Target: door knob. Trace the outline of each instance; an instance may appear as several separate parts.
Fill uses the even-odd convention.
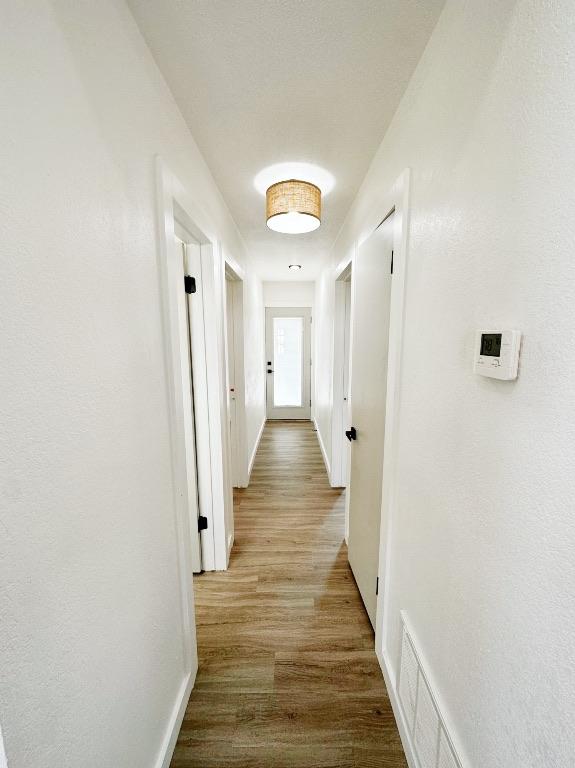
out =
[[[357,439],[357,433],[355,427],[351,426],[350,430],[345,431],[346,436],[350,442]]]

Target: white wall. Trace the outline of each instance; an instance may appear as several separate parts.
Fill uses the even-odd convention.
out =
[[[314,419],[328,474],[331,472],[333,387],[334,319],[335,297],[335,274],[332,266],[328,266],[322,272],[315,284],[316,288],[314,301],[316,309],[313,327],[314,337],[315,363],[313,386]]]
[[[0,199],[2,369],[0,449],[2,557],[0,561],[0,719],[10,768],[147,768],[155,765],[182,679],[183,664],[166,377],[159,287],[155,157],[159,152],[201,206],[227,252],[248,269],[246,252],[217,188],[124,4],[118,0],[90,3],[66,1],[2,4],[2,124]],[[247,361],[251,420],[264,417],[262,362]],[[252,309],[248,323],[255,338],[261,338],[262,287],[250,277],[245,295]]]
[[[275,282],[263,282],[264,307],[313,307],[314,299],[315,285],[313,281],[279,281]]]
[[[328,317],[333,317],[333,268],[382,218],[381,199],[405,167],[413,168],[399,431],[398,492],[393,519],[386,642],[394,673],[397,669],[399,609],[407,610],[466,761],[473,768],[566,768],[573,765],[575,721],[575,662],[572,639],[575,628],[575,526],[574,417],[575,345],[574,172],[575,76],[573,5],[569,0],[467,3],[450,0],[337,240],[332,265],[319,282],[315,316],[325,318],[318,363],[317,410],[324,440],[329,441],[330,387]],[[524,335],[519,378],[515,383],[488,380],[472,374],[474,331],[484,326],[520,329]]]
[[[244,283],[244,309],[247,303],[251,308],[249,312],[244,312],[244,363],[246,380],[245,389],[246,427],[249,463],[250,469],[253,464],[259,440],[266,418],[265,367],[265,328],[263,294],[261,283],[252,272],[246,279]]]

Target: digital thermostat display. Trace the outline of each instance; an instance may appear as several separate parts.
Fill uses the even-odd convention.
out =
[[[486,356],[493,356],[500,357],[501,345],[502,333],[481,333],[481,341],[480,354]]]
[[[483,376],[504,380],[512,380],[517,378],[521,332],[514,330],[478,330],[476,334],[474,361],[474,372]]]

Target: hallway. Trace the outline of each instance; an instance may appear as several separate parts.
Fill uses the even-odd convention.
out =
[[[195,579],[199,670],[171,764],[172,768],[269,768],[367,768],[373,766],[400,768],[407,765],[374,648],[373,632],[348,565],[343,537],[345,496],[341,490],[330,488],[313,425],[309,422],[268,422],[259,447],[249,488],[235,491],[235,542],[228,571],[206,573]]]

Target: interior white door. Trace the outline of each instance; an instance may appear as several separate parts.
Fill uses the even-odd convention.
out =
[[[350,369],[351,321],[351,277],[345,281],[344,308],[344,322],[343,377],[343,403],[344,423],[347,425],[351,423],[350,392]],[[349,473],[351,447],[348,441],[345,439],[342,457],[342,477],[348,479]],[[348,535],[348,531],[346,531],[346,536]]]
[[[228,382],[227,403],[229,438],[232,484],[235,488],[239,486],[239,474],[237,420],[236,379],[235,350],[236,346],[234,318],[235,314],[234,297],[234,282],[227,277],[225,281],[226,291],[226,321],[227,331],[226,335],[227,347],[227,378]]]
[[[268,308],[266,310],[266,371],[267,393],[267,419],[298,419],[309,420],[311,416],[311,343],[310,336],[311,312],[310,308]]]
[[[349,529],[348,558],[371,623],[375,627],[376,605],[376,588],[378,569],[382,489],[382,479],[385,421],[393,247],[393,216],[389,216],[360,247],[353,265],[353,289],[354,293],[352,327],[350,396],[351,425],[356,430],[356,439],[351,441],[349,496]]]
[[[197,451],[194,392],[193,357],[191,324],[193,312],[189,302],[193,299],[193,294],[186,294],[186,316],[187,346],[189,365],[189,371],[191,414],[190,426],[191,434],[186,442],[187,447],[186,454],[186,463],[189,505],[192,567],[194,573],[202,572],[201,541],[201,535],[198,528],[198,519],[200,512],[198,481]],[[188,244],[178,241],[182,249],[183,267],[184,276],[197,274],[196,265],[191,263],[193,259],[199,260],[199,246],[194,244]]]

